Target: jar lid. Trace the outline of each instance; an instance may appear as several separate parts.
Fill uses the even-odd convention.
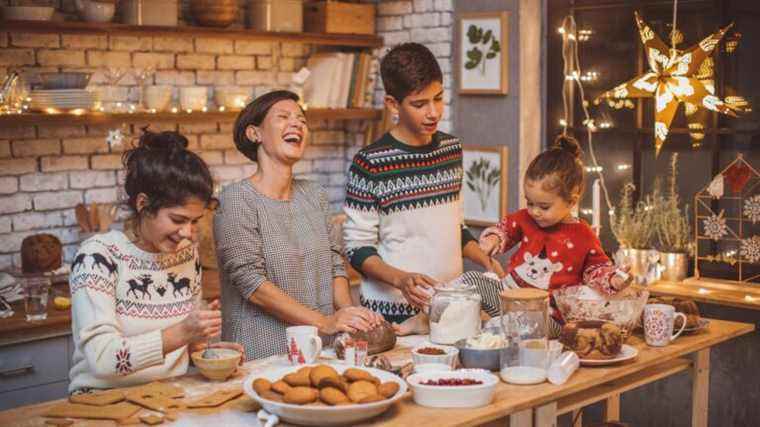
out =
[[[545,299],[549,297],[549,293],[543,290],[538,289],[534,288],[519,288],[517,289],[508,289],[504,290],[500,293],[501,299],[506,300],[523,300],[521,301],[534,300]]]

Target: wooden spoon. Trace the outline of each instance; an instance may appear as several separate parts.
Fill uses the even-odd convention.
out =
[[[86,233],[92,231],[89,224],[89,217],[88,212],[86,206],[80,203],[76,205],[75,210],[75,216],[80,227],[82,231]]]

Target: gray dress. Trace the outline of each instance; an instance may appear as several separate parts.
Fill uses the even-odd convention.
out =
[[[215,217],[214,231],[221,279],[222,325],[222,340],[241,343],[245,348],[247,360],[258,359],[286,352],[285,328],[289,325],[266,312],[248,300],[264,281],[269,281],[303,305],[327,315],[334,313],[332,280],[336,277],[346,275],[338,243],[330,240],[329,206],[325,192],[316,182],[294,179],[291,201],[281,201],[268,198],[255,189],[249,179],[226,186],[220,197],[220,204]]]

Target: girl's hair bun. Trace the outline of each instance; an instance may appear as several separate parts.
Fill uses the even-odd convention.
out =
[[[582,151],[580,145],[576,139],[570,136],[560,134],[555,140],[552,148],[558,149],[567,152],[571,154],[576,158],[580,158],[582,155]]]
[[[179,133],[174,131],[152,132],[146,127],[142,129],[143,133],[139,139],[138,148],[142,148],[150,150],[163,151],[171,151],[169,152],[179,151],[187,149],[189,142],[186,137]]]

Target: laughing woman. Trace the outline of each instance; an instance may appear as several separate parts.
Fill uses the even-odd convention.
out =
[[[304,113],[298,103],[298,96],[288,91],[274,91],[257,98],[240,113],[235,123],[234,138],[238,151],[259,165],[256,173],[250,177],[226,187],[221,195],[215,219],[215,239],[222,282],[223,340],[242,343],[249,359],[262,358],[286,352],[285,328],[294,325],[315,325],[322,335],[329,336],[341,331],[365,330],[380,322],[380,317],[365,309],[352,306],[340,248],[330,237],[329,206],[325,191],[315,182],[294,178],[293,167],[303,156],[309,133]]]

